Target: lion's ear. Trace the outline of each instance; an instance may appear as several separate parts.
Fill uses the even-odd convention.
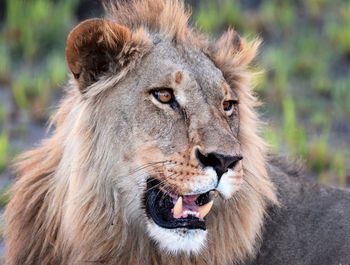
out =
[[[230,29],[225,32],[212,48],[212,55],[217,63],[222,66],[227,65],[228,69],[237,67],[241,67],[245,68],[254,58],[258,50],[261,40],[257,39],[248,42],[243,38],[241,38],[237,32],[232,29]]]
[[[120,62],[118,60],[124,46],[131,39],[131,34],[129,29],[105,19],[90,19],[81,23],[72,30],[68,36],[66,44],[66,60],[68,65],[79,85],[79,88],[82,93],[86,92],[87,87],[98,80],[98,78],[112,68],[115,69],[121,68]]]

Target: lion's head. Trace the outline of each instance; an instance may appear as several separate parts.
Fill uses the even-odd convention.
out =
[[[214,44],[187,25],[189,14],[185,12],[183,3],[173,0],[137,0],[109,5],[110,19],[92,19],[81,23],[68,35],[66,53],[68,65],[73,74],[66,97],[55,117],[56,130],[53,136],[45,142],[42,148],[29,153],[20,165],[21,180],[15,186],[15,196],[7,210],[8,225],[7,236],[9,243],[8,257],[14,256],[16,247],[13,239],[46,232],[42,237],[52,255],[63,264],[86,260],[100,261],[110,264],[139,264],[180,261],[184,263],[199,262],[217,264],[240,261],[254,252],[255,243],[259,237],[267,203],[277,201],[266,172],[264,162],[264,142],[257,134],[258,120],[253,108],[257,103],[251,92],[250,75],[246,69],[256,52],[259,41],[248,42],[241,38],[232,30],[228,31]],[[11,205],[24,203],[29,197],[33,200],[32,207],[37,207],[36,219],[24,218],[20,221],[16,218],[26,213],[11,209]],[[33,246],[29,252],[40,257],[44,253]],[[34,226],[27,235],[17,227]],[[24,253],[22,261],[26,261]]]

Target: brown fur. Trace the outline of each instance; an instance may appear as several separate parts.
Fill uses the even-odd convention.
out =
[[[183,76],[181,72],[176,72],[175,75],[175,81],[177,85],[178,83],[178,86],[181,82],[183,78]]]
[[[181,1],[145,0],[138,0],[124,3],[117,2],[109,7],[111,11],[110,17],[118,26],[102,20],[94,21],[97,31],[80,39],[81,34],[71,33],[67,46],[67,62],[76,79],[71,81],[68,92],[52,122],[56,127],[54,134],[37,149],[26,153],[21,156],[18,166],[18,179],[13,188],[13,197],[6,210],[7,265],[56,264],[237,264],[255,253],[255,246],[261,235],[261,230],[267,205],[277,203],[273,185],[268,178],[265,166],[265,157],[266,147],[264,141],[258,136],[259,120],[254,108],[258,103],[252,92],[250,82],[251,74],[247,70],[247,66],[255,56],[260,41],[247,42],[239,38],[236,32],[230,30],[214,45],[188,25],[189,14]],[[226,81],[239,97],[240,126],[239,141],[242,154],[243,182],[231,200],[217,199],[206,224],[210,230],[207,247],[199,255],[169,254],[157,250],[156,245],[140,227],[126,221],[126,207],[133,198],[120,191],[116,192],[112,188],[115,180],[108,178],[114,168],[125,166],[125,162],[100,147],[102,142],[106,141],[109,128],[102,128],[101,123],[109,115],[100,115],[104,109],[103,102],[109,95],[107,89],[113,87],[128,74],[148,51],[152,46],[148,34],[159,33],[161,37],[207,54],[223,74]],[[119,43],[130,53],[137,46],[138,53],[137,58],[129,57],[127,66],[118,68],[112,76],[107,73],[96,78],[81,77],[81,72],[84,66],[80,47],[88,45],[92,39],[102,36],[108,40],[103,44],[112,49],[115,43]],[[118,180],[129,190],[135,189],[125,177]],[[84,99],[76,86],[77,79],[80,87],[88,88],[84,93]],[[184,160],[181,153],[174,160],[179,161]],[[180,82],[184,78],[177,76],[176,80]],[[156,157],[158,151],[153,151]]]
[[[122,49],[124,44],[130,41],[130,31],[126,28],[115,24],[103,19],[91,19],[82,23],[69,34],[66,47],[66,59],[69,67],[76,78],[84,81],[80,85],[80,90],[97,81],[96,77],[99,73],[94,73],[95,68],[100,70],[98,71],[103,71],[109,65],[108,61],[112,61],[113,53],[116,58]],[[109,59],[107,53],[111,56]],[[99,51],[97,54],[95,50]]]

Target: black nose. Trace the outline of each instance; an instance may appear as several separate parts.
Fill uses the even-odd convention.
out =
[[[197,149],[196,152],[196,156],[197,158],[203,166],[203,167],[207,167],[210,166],[214,168],[217,174],[219,180],[224,173],[228,171],[228,169],[233,169],[236,165],[238,161],[242,160],[243,157],[239,155],[237,156],[233,156],[225,155],[213,152],[210,153],[206,155],[202,153]]]

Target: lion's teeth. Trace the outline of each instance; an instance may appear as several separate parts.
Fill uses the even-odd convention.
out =
[[[182,200],[182,196],[180,196],[177,201],[174,207],[174,210],[173,215],[176,216],[180,216],[182,212],[183,208]]]
[[[208,214],[212,207],[214,201],[213,200],[211,201],[206,204],[202,206],[198,207],[198,211],[200,214],[200,218],[203,218]]]

